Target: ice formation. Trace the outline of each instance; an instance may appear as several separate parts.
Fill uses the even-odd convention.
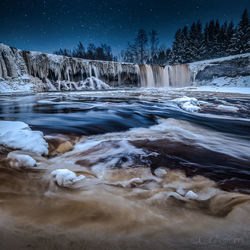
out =
[[[48,154],[48,145],[46,141],[45,141],[43,137],[43,133],[39,131],[32,131],[28,125],[22,122],[10,121],[0,121],[0,145],[2,145],[15,149],[19,149],[39,155]]]
[[[240,109],[234,106],[222,105],[218,105],[217,108],[218,109],[225,112],[238,112],[239,110]]]
[[[83,175],[81,175],[77,176],[73,171],[66,169],[58,169],[51,172],[51,175],[53,179],[59,186],[71,188],[76,184],[85,179],[86,177]]]
[[[186,193],[185,198],[190,199],[198,199],[198,195],[194,192],[191,190],[190,190]]]
[[[172,101],[176,102],[183,110],[190,112],[198,112],[200,109],[199,105],[199,101],[195,98],[191,98],[186,96],[178,98],[177,98]]]
[[[19,169],[24,168],[31,168],[35,167],[36,163],[36,162],[31,156],[23,154],[19,154],[14,152],[10,152],[7,157],[7,158],[9,161],[10,166],[13,168]]]
[[[250,53],[246,54],[192,63],[190,64],[157,66],[159,65],[138,65],[129,63],[88,60],[63,56],[20,50],[0,43],[0,92],[27,91],[60,91],[81,90],[106,89],[109,87],[119,87],[126,86],[154,88],[157,87],[182,87],[209,84],[216,85],[218,81],[214,79],[219,79],[218,85],[228,85],[226,78],[230,78],[249,77],[250,73],[249,64]],[[249,84],[247,80],[243,85]]]
[[[103,90],[104,86],[103,82],[107,83],[109,86],[132,85],[137,85],[138,81],[138,66],[130,63],[124,63],[101,61],[88,60],[63,56],[48,54],[37,52],[23,51],[0,43],[0,86],[3,82],[11,84],[16,81],[24,81],[24,76],[30,76],[34,78],[29,81],[37,86],[37,82],[42,81],[45,90],[63,90],[58,85],[64,85],[64,90],[71,90],[85,89],[85,84],[91,88],[95,85]],[[101,80],[99,83],[96,79],[97,78]]]
[[[157,168],[156,170],[155,168],[154,174],[158,177],[163,177],[167,175],[167,171],[163,168]]]

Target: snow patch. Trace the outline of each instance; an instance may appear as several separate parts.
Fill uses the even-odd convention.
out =
[[[39,131],[32,131],[28,125],[22,122],[10,121],[0,121],[0,145],[2,145],[15,149],[19,149],[39,155],[48,154],[48,145],[46,141],[45,141],[43,137],[43,133]]]

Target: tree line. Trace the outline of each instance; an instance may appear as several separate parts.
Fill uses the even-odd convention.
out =
[[[94,60],[114,61],[117,61],[117,58],[112,54],[111,47],[106,44],[102,44],[99,46],[97,46],[91,43],[85,48],[81,41],[79,42],[76,48],[72,50],[64,49],[58,49],[60,50],[54,52],[54,54],[80,58]]]
[[[196,61],[210,59],[232,55],[246,53],[250,52],[250,30],[248,13],[246,9],[245,9],[241,17],[239,24],[235,26],[233,22],[225,22],[222,24],[217,20],[212,20],[203,27],[200,21],[194,22],[191,27],[185,26],[176,31],[173,43],[171,48],[165,48],[163,45],[159,46],[160,42],[158,32],[153,29],[148,33],[143,29],[138,30],[136,37],[132,42],[128,42],[127,48],[121,52],[121,60],[127,62],[142,64],[154,64],[158,65],[173,64],[188,63]],[[83,45],[80,41],[77,48],[71,51],[65,49],[54,52],[59,55],[64,55],[88,59],[97,60],[117,61],[117,58],[112,54],[111,47],[105,44],[96,47],[94,44],[89,44],[86,50]]]

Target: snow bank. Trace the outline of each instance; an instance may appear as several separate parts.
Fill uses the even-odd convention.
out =
[[[245,53],[247,54],[241,54],[225,57],[218,58],[214,59],[199,61],[191,63],[188,64],[190,69],[190,70],[194,73],[194,79],[198,72],[204,70],[205,67],[218,64],[224,62],[230,61],[235,59],[242,58],[250,57],[250,53]]]
[[[45,141],[43,137],[43,133],[39,131],[32,131],[28,125],[22,122],[10,121],[0,121],[0,145],[2,145],[15,149],[20,149],[25,151],[34,153],[39,155],[48,154],[48,145],[46,141]]]
[[[186,96],[183,97],[174,99],[173,101],[177,103],[179,106],[181,108],[186,111],[191,112],[197,112],[201,109],[197,106],[199,105],[199,101],[195,98],[191,98]]]
[[[54,182],[58,185],[62,187],[74,188],[73,187],[73,186],[86,178],[84,175],[81,175],[77,176],[74,172],[67,169],[58,169],[51,172],[51,176]]]
[[[244,94],[249,95],[250,95],[250,88],[246,87],[225,87],[207,86],[201,86],[199,87],[194,87],[190,88],[190,91],[208,92],[228,93]],[[186,88],[186,90],[189,90],[189,88]]]
[[[241,76],[239,77],[232,78],[230,77],[224,77],[214,78],[211,83],[208,82],[209,84],[217,87],[250,87],[250,76]]]
[[[19,169],[22,168],[31,168],[35,167],[36,163],[36,162],[31,156],[23,154],[19,154],[14,152],[10,152],[7,157],[7,158],[9,161],[10,166],[13,168]]]

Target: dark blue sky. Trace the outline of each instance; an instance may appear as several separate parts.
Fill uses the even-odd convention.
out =
[[[112,46],[114,53],[125,47],[128,41],[133,39],[138,29],[143,28],[149,31],[151,28],[158,30],[160,43],[170,47],[175,31],[180,27],[186,25],[191,25],[192,22],[200,19],[203,23],[211,19],[218,19],[222,21],[229,20],[238,23],[242,12],[246,7],[249,11],[250,5],[250,0],[146,0],[142,1],[138,0],[111,0],[109,1],[93,0],[20,0],[0,0],[0,41],[12,46],[22,49],[47,52],[51,52],[61,47],[72,49],[80,40],[85,44],[92,42],[97,44],[106,43]]]

